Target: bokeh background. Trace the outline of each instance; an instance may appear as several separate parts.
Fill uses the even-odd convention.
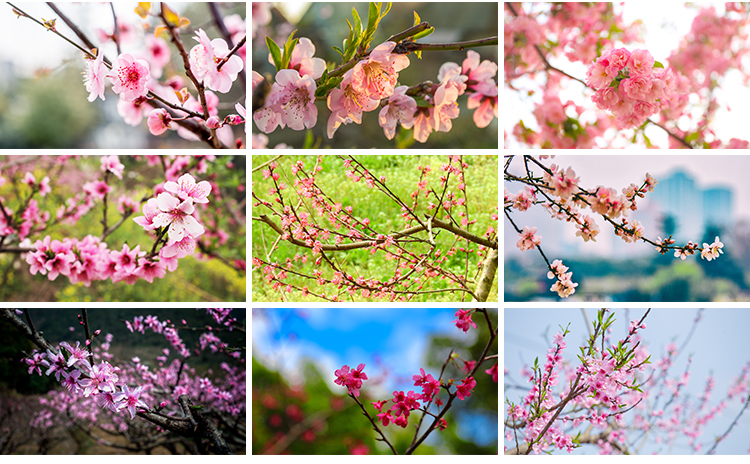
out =
[[[750,361],[750,341],[745,334],[750,321],[750,313],[747,308],[710,308],[702,311],[701,319],[692,335],[688,337],[699,310],[683,308],[653,308],[645,320],[646,328],[638,332],[652,357],[652,366],[666,354],[668,346],[673,343],[679,352],[669,373],[670,378],[679,379],[685,371],[688,359],[692,357],[689,379],[670,409],[665,409],[664,418],[669,420],[673,407],[686,399],[695,405],[703,392],[708,375],[714,375],[715,387],[709,400],[709,409],[727,398],[727,391]],[[541,365],[548,349],[552,347],[552,337],[569,324],[570,333],[565,338],[567,347],[563,353],[563,360],[577,366],[580,362],[575,356],[580,353],[578,348],[588,336],[587,326],[596,318],[597,308],[504,308],[504,315],[504,386],[505,398],[518,403],[528,393],[530,385],[521,373],[521,368],[532,366],[537,356]],[[727,438],[717,448],[717,454],[747,455],[750,451],[750,411],[746,411]],[[700,454],[704,454],[713,443],[713,439],[723,434],[744,406],[736,399],[704,427],[701,442],[704,446]],[[638,454],[694,454],[693,449],[687,445],[687,436],[678,433],[673,447],[658,443],[653,433],[647,437]],[[611,327],[613,340],[620,340],[627,333],[630,321],[641,319],[647,308],[626,309],[612,309],[616,320]],[[664,394],[655,407],[656,391],[643,388],[648,395],[645,401],[652,407],[662,409],[669,397]],[[585,445],[572,454],[598,455],[598,446]],[[504,444],[510,449],[516,445],[506,440]],[[632,420],[626,413],[626,424]],[[507,418],[507,405],[504,414]],[[652,382],[662,380],[654,378]]]
[[[252,388],[253,454],[392,454],[387,445],[376,441],[372,426],[344,388],[334,383],[334,371],[346,364],[354,368],[364,362],[368,380],[364,382],[359,399],[373,417],[376,413],[370,402],[392,398],[392,391],[415,390],[412,376],[419,373],[420,366],[437,378],[452,348],[464,360],[476,360],[486,346],[489,334],[484,318],[477,314],[473,317],[478,327],[466,333],[452,325],[456,309],[397,308],[308,309],[253,309]],[[476,371],[477,384],[470,397],[463,401],[456,400],[445,417],[449,425],[446,430],[433,432],[414,454],[497,454],[498,385],[483,371],[493,366],[487,361]],[[390,425],[381,429],[400,454],[411,444],[418,415],[412,411],[406,430]],[[458,361],[458,366],[448,365],[443,379],[464,379],[463,362]],[[493,327],[497,328],[497,310],[490,310]],[[496,354],[496,339],[489,353]]]
[[[346,21],[352,22],[352,7],[356,9],[366,28],[368,3],[338,2],[273,2],[271,22],[264,26],[254,25],[252,69],[262,75],[268,73],[275,76],[275,67],[269,63],[265,37],[270,36],[278,44],[283,43],[292,31],[297,29],[296,37],[308,37],[316,47],[315,55],[329,63],[341,64],[341,57],[330,47],[342,45],[342,40],[348,37],[349,31]],[[433,34],[417,41],[423,43],[444,43],[479,39],[498,35],[498,4],[494,2],[482,3],[454,2],[438,3],[416,2],[393,2],[392,8],[381,21],[370,47],[376,46],[392,35],[413,26],[415,11],[436,30]],[[318,122],[311,132],[316,143],[323,147],[340,148],[396,148],[396,138],[388,140],[378,122],[378,110],[364,113],[361,125],[353,124],[340,126],[332,139],[327,139],[326,124],[331,113],[325,102],[317,102]],[[473,110],[466,109],[466,96],[461,96],[459,102],[461,115],[452,121],[453,129],[449,132],[432,132],[425,144],[414,142],[411,148],[498,148],[498,119],[494,119],[487,128],[479,129],[472,120]],[[428,80],[438,83],[438,70],[444,62],[453,62],[460,65],[466,57],[466,51],[424,51],[420,60],[410,53],[410,66],[399,73],[399,85],[411,85]],[[295,148],[302,148],[307,132],[279,128],[267,135],[269,149],[283,143]],[[472,49],[480,54],[481,59],[498,63],[498,46],[487,46]],[[253,134],[261,133],[253,123]]]
[[[750,160],[745,156],[714,155],[710,156],[620,155],[605,156],[559,155],[544,163],[573,168],[583,188],[594,190],[598,185],[614,188],[619,193],[631,183],[641,184],[649,172],[659,182],[654,190],[638,201],[638,210],[627,215],[628,221],[637,220],[643,224],[647,238],[654,240],[672,235],[678,246],[689,242],[712,243],[717,235],[725,245],[720,259],[708,262],[696,254],[683,261],[670,253],[661,255],[645,242],[629,243],[614,235],[612,227],[588,209],[585,213],[593,217],[601,230],[595,241],[585,242],[575,235],[576,229],[573,224],[551,218],[548,213],[538,206],[522,212],[513,209],[512,216],[518,227],[537,227],[543,249],[549,260],[562,259],[573,273],[572,280],[580,284],[568,301],[750,301],[750,188],[745,175],[750,166]],[[547,279],[547,267],[536,249],[522,252],[517,247],[518,235],[506,219],[504,237],[505,301],[557,299],[557,295],[549,290],[554,281]],[[521,156],[511,162],[510,172],[519,175],[524,172]],[[505,188],[515,195],[524,188],[521,184],[505,182]]]
[[[4,341],[0,348],[0,449],[3,455],[54,454],[133,454],[127,451],[99,444],[73,425],[60,424],[50,428],[31,427],[31,419],[44,408],[40,402],[50,390],[63,388],[53,375],[29,375],[27,365],[21,361],[37,347],[4,319],[0,319],[0,338]],[[151,314],[161,321],[170,320],[178,324],[183,319],[192,327],[216,326],[216,322],[204,309],[138,308],[111,307],[88,309],[88,319],[92,331],[101,329],[102,335],[94,339],[95,346],[102,342],[106,334],[111,333],[113,337],[109,351],[113,356],[112,365],[128,362],[135,356],[139,357],[144,365],[156,366],[156,356],[164,356],[162,349],[170,346],[163,335],[147,330],[145,334],[129,332],[124,321]],[[27,309],[37,330],[44,333],[44,337],[54,345],[66,341],[73,345],[85,339],[83,327],[78,324],[77,314],[81,314],[80,309],[59,308],[53,309],[36,309]],[[219,364],[226,362],[232,366],[246,366],[241,362],[225,354],[206,350],[188,357],[186,372],[192,367],[196,375],[215,380],[224,373]],[[236,330],[217,333],[218,337],[231,347],[246,348],[246,333]],[[191,351],[198,343],[201,332],[184,330],[178,334]],[[164,446],[151,450],[151,454],[184,454],[186,448],[178,443],[168,448]],[[118,434],[105,434],[97,428],[96,434],[122,447],[130,442]],[[242,325],[246,325],[246,309],[236,307],[231,314]],[[245,448],[232,442],[234,453],[245,454]],[[171,348],[167,364],[181,357]]]
[[[105,93],[106,100],[88,101],[81,73],[86,68],[82,52],[28,18],[18,18],[9,5],[3,3],[0,7],[0,115],[0,149],[5,148],[210,148],[206,143],[184,140],[171,130],[157,138],[149,132],[145,119],[136,127],[126,124],[117,111],[118,96],[113,93],[109,85]],[[102,46],[97,30],[102,30],[111,34],[114,28],[110,5],[105,2],[62,2],[55,5],[79,27],[93,43],[99,46],[110,60],[118,55],[112,40]],[[203,28],[211,39],[221,37],[206,3],[170,2],[169,7],[192,23],[181,31],[181,38],[188,52],[197,42],[192,38],[198,28]],[[137,55],[145,48],[143,36],[153,33],[153,27],[148,31],[138,30],[144,21],[134,11],[139,2],[113,2],[119,24],[130,24],[132,40],[122,41],[122,52]],[[246,89],[239,77],[228,94],[220,94],[219,116],[235,114],[234,103],[244,102]],[[182,60],[174,46],[170,44],[171,62],[165,68],[162,83],[175,73],[183,77],[189,90],[197,95],[185,74]],[[54,19],[58,15],[42,2],[20,2],[17,6],[34,18]],[[246,15],[246,2],[221,2],[218,9],[224,17],[237,14],[244,19]],[[78,38],[60,18],[56,20],[56,30],[80,45]],[[233,126],[227,140],[244,137],[243,126]],[[155,25],[155,18],[148,19]]]

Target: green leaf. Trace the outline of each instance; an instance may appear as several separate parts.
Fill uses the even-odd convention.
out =
[[[282,58],[281,51],[277,44],[270,37],[266,36],[266,42],[277,72],[283,69],[282,64]]]
[[[418,33],[413,36],[413,40],[416,40],[430,35],[434,32],[435,28],[434,27],[430,27],[430,28]]]
[[[386,7],[385,9],[380,16],[380,19],[384,18],[390,10],[392,5],[392,2],[388,2]]]
[[[361,35],[362,31],[362,23],[357,11],[355,8],[352,8],[352,13],[354,20],[354,30],[357,35]]]
[[[414,51],[415,56],[417,56],[417,58],[421,60],[421,52],[423,51],[419,50],[415,50],[417,51]]]
[[[419,25],[421,21],[420,17],[416,11],[414,11],[414,22],[413,26]]]
[[[699,133],[697,132],[689,134],[685,137],[685,141],[690,142],[688,143],[695,141],[699,138]]]
[[[290,35],[285,45],[283,56],[283,67],[284,69],[288,68],[291,60],[291,56],[294,49],[299,40],[293,37],[297,30],[294,30]]]
[[[377,28],[380,18],[380,9],[381,3],[369,2],[368,19],[368,23],[367,28],[365,32],[361,41],[363,47],[366,48],[369,44]]]
[[[656,68],[664,68],[664,65],[661,63],[657,61],[656,60],[653,67]]]
[[[309,149],[313,146],[314,138],[311,130],[308,129],[306,132],[305,138],[302,149]]]
[[[334,46],[330,47],[336,51],[341,57],[343,62],[344,57],[344,53],[342,49],[338,47]]]

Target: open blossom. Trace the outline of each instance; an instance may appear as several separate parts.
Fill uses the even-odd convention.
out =
[[[466,332],[471,328],[477,328],[477,324],[472,321],[471,317],[473,313],[472,310],[459,310],[454,314],[458,319],[451,322],[456,324],[456,327]]]
[[[193,200],[189,198],[180,203],[178,200],[168,193],[164,192],[157,196],[156,203],[160,211],[152,220],[152,225],[159,227],[169,227],[168,232],[169,241],[168,245],[179,241],[183,239],[185,235],[189,235],[197,237],[203,234],[205,230],[196,220],[191,214],[194,212]]]
[[[148,406],[140,399],[142,388],[141,386],[137,387],[131,391],[127,385],[122,385],[122,392],[114,394],[114,400],[116,401],[118,410],[123,409],[127,409],[131,416],[131,420],[134,419],[136,413],[136,409],[140,408],[148,410]]]
[[[277,73],[271,92],[267,98],[273,111],[279,114],[282,127],[286,125],[295,130],[310,129],[316,125],[318,113],[315,104],[315,95],[316,83],[310,76],[302,76],[295,70],[283,69]]]
[[[106,156],[102,156],[101,161],[101,170],[105,172],[108,171],[112,173],[117,177],[122,180],[122,176],[124,168],[124,166],[119,160],[118,155],[110,155]]]
[[[722,249],[724,245],[719,239],[717,235],[714,242],[710,244],[706,243],[703,244],[703,249],[700,256],[708,261],[718,258],[720,254],[724,254]]]
[[[379,114],[379,124],[384,130],[386,136],[390,141],[394,137],[396,127],[398,123],[411,123],[417,106],[416,101],[411,97],[406,95],[407,86],[400,86],[395,89],[393,93],[389,98],[388,103],[381,110]]]
[[[337,377],[334,381],[336,384],[347,387],[351,395],[358,397],[360,394],[359,390],[362,386],[363,380],[369,379],[363,371],[365,364],[359,364],[356,370],[354,369],[350,370],[349,365],[344,365],[341,369],[334,371]]]
[[[456,388],[456,393],[459,399],[460,400],[464,400],[471,395],[472,390],[476,386],[477,382],[475,381],[473,377],[469,377],[462,380],[462,385],[458,385]]]
[[[328,121],[327,130],[327,134],[330,140],[340,125],[354,122],[360,125],[363,111],[372,111],[376,109],[380,103],[379,99],[370,97],[365,91],[359,90],[353,85],[351,75],[346,74],[338,89],[333,89],[327,98],[327,104],[332,113]]]
[[[367,59],[359,61],[354,67],[346,73],[351,79],[352,84],[356,91],[365,93],[370,98],[379,100],[388,97],[393,94],[398,78],[398,72],[409,66],[409,59],[404,55],[391,53],[396,46],[396,42],[384,42],[373,49]]]
[[[105,88],[105,79],[108,69],[103,62],[104,53],[100,50],[95,60],[86,60],[86,68],[83,74],[86,91],[90,92],[88,99],[89,102],[93,102],[97,97],[101,97],[102,100],[105,100],[104,92]]]
[[[218,70],[218,65],[229,53],[229,48],[225,40],[216,38],[211,41],[203,30],[199,29],[193,39],[200,42],[189,51],[189,61],[190,67],[197,79],[204,81],[206,87],[225,94],[231,89],[232,83],[244,66],[241,58],[234,55]]]
[[[184,174],[176,182],[168,181],[164,184],[164,188],[166,191],[174,194],[181,199],[184,200],[191,198],[194,203],[199,203],[204,204],[209,202],[207,197],[211,191],[211,184],[207,181],[203,181],[196,183],[192,175],[188,174]]]
[[[536,246],[540,245],[542,236],[535,235],[537,231],[537,227],[531,227],[525,226],[521,234],[519,234],[520,239],[517,243],[517,247],[522,251],[530,250],[535,248]]]
[[[147,84],[150,78],[150,69],[147,61],[140,59],[135,59],[131,54],[121,54],[115,61],[109,77],[113,84],[113,91],[117,94],[119,94],[121,99],[126,102],[131,102],[140,97],[146,96],[148,92]]]
[[[292,51],[289,64],[289,69],[297,70],[301,76],[308,75],[314,79],[320,78],[326,67],[324,59],[314,57],[316,49],[314,45],[310,39],[306,37],[300,37],[299,41]],[[268,63],[274,64],[271,53],[268,54]],[[284,50],[282,46],[281,51],[283,55]]]

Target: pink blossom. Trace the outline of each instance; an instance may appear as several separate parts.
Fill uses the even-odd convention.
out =
[[[195,180],[191,174],[184,174],[176,182],[168,181],[164,184],[164,189],[168,192],[175,194],[179,198],[183,200],[190,198],[196,203],[205,204],[209,202],[207,197],[211,191],[211,184],[207,181],[202,181],[196,184]]]
[[[189,59],[190,67],[197,79],[204,81],[207,87],[222,93],[226,93],[231,89],[232,83],[244,66],[241,57],[232,55],[219,71],[218,63],[229,54],[229,48],[225,40],[216,38],[211,41],[203,30],[199,28],[194,39],[200,43],[189,51]]]
[[[400,86],[394,89],[393,94],[389,97],[388,102],[381,110],[379,114],[379,124],[384,130],[386,137],[390,140],[394,137],[396,127],[398,123],[412,123],[414,112],[417,106],[416,101],[411,97],[406,95],[407,86]]]
[[[471,395],[472,389],[476,386],[476,382],[473,377],[468,377],[462,380],[462,385],[456,386],[456,394],[459,400],[463,400]]]
[[[92,102],[99,96],[104,102],[105,98],[104,94],[105,86],[105,79],[108,69],[103,62],[104,53],[100,50],[95,60],[90,59],[86,60],[86,68],[83,74],[86,91],[91,92],[88,97],[88,101]]]
[[[161,227],[169,226],[168,233],[168,246],[183,239],[186,234],[195,237],[202,235],[205,230],[191,215],[194,211],[193,199],[189,198],[181,203],[170,194],[163,192],[156,197],[157,204],[161,212],[153,218],[152,224]]]
[[[471,318],[474,310],[457,310],[455,315],[458,319],[451,322],[456,324],[456,327],[466,332],[471,328],[477,328],[477,326]]]
[[[148,117],[147,124],[151,133],[156,136],[161,135],[169,129],[171,129],[171,125],[172,119],[170,113],[165,109],[161,108],[159,109],[155,109],[151,111]]]
[[[131,416],[131,420],[134,419],[136,412],[136,408],[149,409],[148,407],[140,398],[142,387],[140,386],[131,391],[127,385],[122,385],[122,392],[115,394],[115,400],[117,403],[117,409],[127,409]]]
[[[162,37],[155,37],[150,34],[145,35],[146,48],[150,58],[149,62],[153,65],[152,72],[156,78],[161,77],[161,70],[170,62],[171,54],[168,43]]]
[[[146,230],[153,230],[159,227],[153,224],[153,219],[161,212],[159,208],[157,200],[155,198],[151,198],[144,204],[142,209],[144,216],[140,216],[133,218],[134,222],[142,226]]]
[[[160,252],[160,258],[176,258],[180,259],[193,254],[196,248],[196,241],[194,237],[186,234],[182,240],[177,241],[162,248]]]
[[[147,85],[150,78],[149,63],[141,59],[135,59],[131,54],[121,54],[115,61],[111,72],[108,76],[113,84],[113,91],[118,94],[123,101],[130,102],[147,95],[148,91]]]
[[[491,123],[493,119],[498,117],[498,87],[492,79],[481,83],[475,86],[475,92],[467,99],[467,109],[476,109],[473,115],[473,120],[478,128],[485,128]]]
[[[487,374],[492,376],[493,382],[497,383],[498,381],[498,363],[495,363],[493,367],[484,371]]]
[[[312,57],[315,53],[315,47],[311,40],[305,37],[300,37],[299,41],[292,52],[289,64],[289,69],[297,70],[301,76],[308,75],[314,79],[320,78],[326,67],[324,59]],[[268,61],[270,64],[274,64],[271,54],[269,52]],[[282,51],[283,54],[283,46]]]
[[[516,245],[522,251],[531,250],[540,245],[542,236],[535,235],[538,229],[535,227],[524,226],[522,233],[517,235],[521,238]]]
[[[403,121],[402,126],[407,129],[414,128],[414,133],[413,135],[414,139],[422,143],[426,142],[430,133],[434,131],[433,122],[433,107],[423,107],[417,107],[411,123]]]
[[[341,124],[348,124],[354,122],[361,125],[362,111],[374,111],[379,106],[379,99],[369,97],[367,93],[356,89],[351,80],[351,76],[347,73],[339,88],[332,90],[327,99],[327,104],[332,113],[328,121],[327,130],[327,134],[330,139]]]
[[[239,103],[238,102],[235,106],[236,111],[245,119],[245,133],[247,133],[247,128],[246,109]]]
[[[122,180],[122,176],[124,168],[124,166],[119,160],[118,155],[106,155],[101,157],[101,170],[104,172],[108,171],[112,173],[117,177]]]
[[[630,98],[637,100],[646,100],[649,96],[652,86],[651,78],[641,75],[635,75],[635,76],[625,79],[620,82],[620,89]]]
[[[280,113],[280,122],[294,130],[302,130],[314,127],[317,121],[318,112],[315,103],[315,94],[316,85],[314,80],[309,76],[300,76],[296,70],[283,69],[277,73],[271,92],[267,98],[275,112]]]
[[[616,76],[617,72],[614,68],[610,68],[597,61],[587,71],[587,77],[586,81],[589,86],[596,89],[607,87]]]
[[[630,76],[642,76],[651,77],[652,72],[655,61],[652,55],[646,50],[637,49],[630,53],[627,63],[628,68],[630,72]]]
[[[404,55],[391,53],[396,46],[396,42],[384,42],[373,49],[367,59],[359,61],[354,67],[345,74],[345,81],[347,76],[351,79],[351,84],[356,92],[362,92],[370,98],[378,100],[392,95],[398,79],[398,72],[409,66],[409,59]]]

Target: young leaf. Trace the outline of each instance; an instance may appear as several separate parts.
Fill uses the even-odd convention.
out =
[[[384,18],[389,11],[390,11],[392,4],[392,2],[388,2],[386,7],[385,9],[380,16],[380,19]]]
[[[653,67],[656,68],[664,68],[664,65],[661,63],[657,61],[656,60]]]
[[[344,53],[341,49],[341,48],[334,46],[330,47],[335,51],[341,56],[342,60],[342,63],[344,60]]]
[[[419,25],[421,21],[420,17],[416,11],[414,11],[414,22],[413,26]]]
[[[380,18],[380,3],[370,2],[369,4],[367,29],[366,30],[361,41],[362,46],[366,48],[369,44],[377,28],[378,23]]]
[[[362,23],[357,11],[355,8],[352,8],[352,13],[354,20],[355,23],[354,30],[357,35],[361,35],[362,31]]]
[[[431,35],[434,32],[435,28],[431,27],[427,29],[414,35],[412,38],[415,40]]]
[[[293,39],[293,35],[298,31],[295,29],[290,35],[285,43],[284,48],[282,64],[284,69],[288,68],[291,58],[292,53],[295,47],[299,40],[300,39]]]
[[[282,66],[282,58],[281,51],[277,44],[270,37],[266,36],[266,43],[277,71],[277,72],[284,68]]]

